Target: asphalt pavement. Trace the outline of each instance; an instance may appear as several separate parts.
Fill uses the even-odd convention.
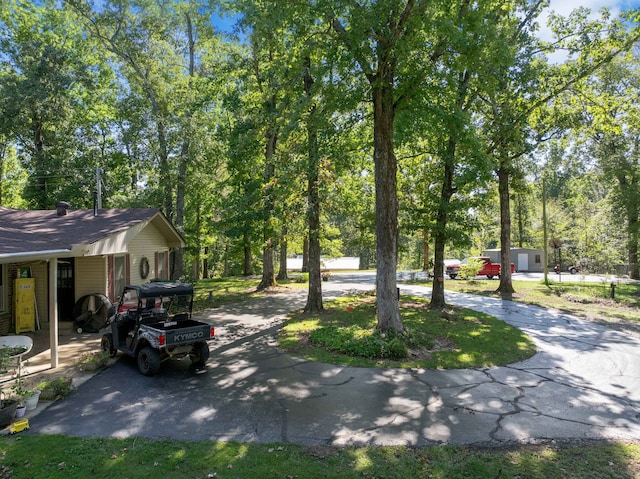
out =
[[[138,437],[192,441],[291,442],[306,445],[411,445],[457,444],[491,446],[559,440],[640,440],[640,339],[578,318],[533,306],[446,291],[447,301],[494,315],[530,334],[539,350],[531,359],[506,366],[460,370],[386,369],[353,368],[307,361],[290,356],[276,347],[276,334],[286,314],[305,305],[306,291],[274,295],[208,311],[199,318],[216,325],[218,338],[210,343],[211,357],[205,369],[193,369],[189,360],[164,362],[160,373],[149,378],[138,373],[135,362],[125,356],[81,385],[78,390],[32,417],[29,434],[60,434],[85,437]],[[335,275],[322,286],[326,297],[372,288],[372,275]],[[429,296],[430,288],[400,285],[402,292]]]

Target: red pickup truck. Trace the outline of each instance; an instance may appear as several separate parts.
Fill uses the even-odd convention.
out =
[[[493,277],[500,277],[500,270],[501,266],[500,263],[493,263],[490,257],[477,257],[476,259],[482,260],[483,264],[482,269],[478,272],[478,276],[487,276],[488,279],[493,279]],[[448,265],[446,269],[446,273],[451,279],[455,279],[459,275],[460,265],[463,264],[467,264],[469,259],[464,259],[460,264],[456,264]],[[514,263],[511,263],[511,273],[515,272],[515,267]]]

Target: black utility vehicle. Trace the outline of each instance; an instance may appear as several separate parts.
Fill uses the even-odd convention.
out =
[[[114,315],[109,318],[108,324],[112,331],[103,335],[101,344],[103,350],[110,352],[114,357],[118,350],[136,359],[141,374],[150,375],[157,373],[163,361],[171,358],[182,359],[188,356],[194,365],[203,366],[209,358],[208,340],[214,337],[214,327],[206,323],[192,319],[193,297],[194,293],[193,286],[189,284],[166,282],[152,282],[137,286],[125,286]]]

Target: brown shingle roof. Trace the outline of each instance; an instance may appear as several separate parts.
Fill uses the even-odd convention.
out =
[[[0,207],[0,255],[59,250],[70,250],[75,245],[89,245],[116,233],[121,232],[138,224],[150,220],[160,213],[158,209],[100,209],[96,217],[93,210],[68,210],[66,215],[58,216],[56,210],[22,210]]]

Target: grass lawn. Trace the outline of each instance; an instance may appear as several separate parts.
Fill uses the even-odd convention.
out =
[[[256,288],[261,280],[254,277],[231,277],[227,278],[220,278],[201,280],[194,284],[194,311],[201,311],[213,306],[218,307],[223,305],[235,303],[259,296],[264,293],[256,292]],[[307,284],[296,280],[297,276],[293,276],[291,280],[283,281],[278,283],[289,288],[308,288]],[[212,305],[210,299],[210,291],[213,302]]]
[[[49,436],[22,435],[0,439],[0,478],[25,479],[83,479],[89,477],[104,479],[142,478],[187,479],[214,478],[218,479],[247,478],[313,479],[322,478],[350,479],[363,478],[432,478],[451,479],[486,478],[571,479],[640,478],[640,445],[624,443],[587,443],[571,446],[530,446],[497,450],[447,446],[417,448],[391,447],[334,448],[326,446],[307,447],[290,444],[249,444],[202,442],[154,441],[140,438],[124,439],[77,438],[53,435]]]
[[[306,314],[300,311],[290,315],[279,334],[279,345],[293,355],[315,361],[362,367],[462,368],[504,365],[525,359],[535,354],[535,345],[524,333],[489,315],[462,308],[450,308],[445,312],[428,310],[428,300],[418,297],[402,296],[400,303],[402,320],[408,332],[406,337],[395,338],[391,335],[384,335],[375,330],[376,323],[375,297],[367,294],[339,298],[324,302],[325,312],[321,314]]]
[[[625,324],[633,328],[640,327],[640,283],[622,283],[615,285],[615,299],[610,298],[611,288],[609,282],[591,283],[573,281],[569,278],[560,282],[551,281],[547,286],[543,282],[531,281],[513,281],[513,285],[516,292],[513,296],[512,300],[560,310],[598,322],[619,323]],[[500,296],[495,292],[499,284],[496,280],[481,280],[445,280],[445,289],[495,297]]]

